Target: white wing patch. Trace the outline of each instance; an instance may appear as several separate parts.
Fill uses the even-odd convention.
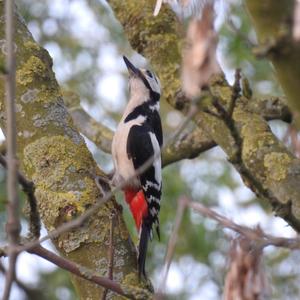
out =
[[[153,164],[155,171],[155,178],[157,182],[161,185],[161,164],[160,147],[156,137],[154,133],[150,132],[149,133],[151,141],[154,151],[155,160],[154,160]]]

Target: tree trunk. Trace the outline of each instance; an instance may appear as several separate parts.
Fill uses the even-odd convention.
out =
[[[102,196],[95,183],[95,176],[103,175],[87,148],[83,139],[75,128],[64,104],[62,95],[52,70],[52,61],[47,51],[42,48],[34,41],[23,20],[16,12],[15,16],[16,28],[16,37],[15,46],[17,58],[16,91],[16,106],[18,158],[22,172],[35,184],[39,210],[42,220],[48,231],[53,230],[63,223],[73,219],[84,212]],[[60,235],[52,241],[62,255],[80,265],[84,268],[89,268],[99,275],[107,276],[108,270],[108,249],[111,213],[116,214],[113,242],[115,250],[113,278],[121,284],[129,295],[138,295],[143,299],[151,298],[151,293],[144,282],[139,282],[136,267],[136,252],[122,217],[114,198],[106,203],[81,227]],[[87,281],[74,276],[73,280],[80,299],[100,299],[103,292],[102,288]],[[1,24],[1,46],[0,59],[3,65],[6,48],[4,33],[4,5],[2,1],[0,6]],[[0,84],[0,99],[1,127],[5,130],[4,80]],[[121,298],[109,292],[107,299]]]

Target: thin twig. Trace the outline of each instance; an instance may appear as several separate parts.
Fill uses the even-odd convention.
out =
[[[15,80],[16,68],[14,40],[14,11],[15,5],[13,0],[5,0],[5,32],[7,49],[6,60],[6,71],[7,71],[5,84],[6,96],[6,111],[7,125],[6,129],[7,139],[7,154],[8,160],[7,191],[8,195],[7,216],[7,222],[6,227],[9,243],[9,266],[7,272],[3,296],[2,300],[8,300],[10,293],[12,284],[15,278],[16,264],[18,253],[14,250],[19,241],[20,224],[19,215],[19,205],[17,185],[17,170],[16,147],[16,127],[15,104]]]
[[[21,185],[24,192],[27,196],[30,208],[29,223],[29,230],[30,234],[29,238],[30,238],[34,239],[39,238],[40,234],[41,225],[40,218],[37,206],[37,200],[35,196],[35,188],[33,182],[30,181],[26,179],[24,175],[19,171],[17,171],[17,176],[18,180]],[[5,168],[7,168],[7,162],[4,156],[0,153],[0,164]]]
[[[218,113],[217,116],[220,120],[222,120],[229,130],[235,144],[234,145],[235,150],[231,155],[228,160],[232,163],[241,175],[243,180],[251,189],[257,196],[267,198],[275,207],[275,209],[280,210],[281,208],[281,204],[271,190],[265,188],[261,183],[251,172],[247,167],[244,162],[242,157],[243,145],[243,140],[236,126],[235,121],[219,101],[217,97],[213,95],[211,91],[212,103]],[[238,79],[239,74],[236,78]]]
[[[166,256],[165,259],[163,270],[163,274],[161,283],[158,291],[156,296],[156,300],[160,299],[161,295],[163,295],[170,267],[174,253],[178,237],[178,234],[179,230],[182,220],[185,209],[189,200],[185,197],[181,197],[180,199],[179,197],[178,203],[175,221],[173,229],[168,243]]]
[[[272,245],[278,247],[282,247],[290,249],[300,249],[300,237],[295,238],[291,238],[277,237],[264,233],[262,230],[252,229],[246,226],[239,225],[224,216],[221,215],[209,208],[205,206],[198,202],[188,201],[187,204],[192,209],[206,217],[208,217],[218,222],[222,227],[230,229],[239,234],[242,235],[250,240],[257,242],[261,247],[266,247]]]
[[[94,272],[81,266],[76,264],[69,260],[59,256],[52,252],[46,249],[41,246],[37,246],[32,248],[28,252],[39,256],[56,265],[61,268],[70,272],[80,277],[97,284],[105,288],[109,289],[118,294],[124,296],[128,296],[122,288],[118,283],[108,278],[99,276],[94,274]]]
[[[232,94],[230,104],[229,106],[228,113],[231,117],[232,116],[234,109],[236,105],[236,103],[240,95],[241,91],[241,87],[240,83],[241,79],[241,71],[240,69],[236,69],[235,74],[235,79],[234,84],[232,88]]]
[[[22,290],[23,290],[26,295],[28,299],[33,300],[37,300],[44,299],[45,297],[45,295],[42,290],[41,290],[37,288],[32,288],[28,286],[23,282],[17,278],[15,278],[15,282],[18,287]],[[4,276],[8,273],[7,272],[5,268],[1,262],[0,263],[0,271]]]
[[[115,215],[113,212],[110,217],[110,234],[109,239],[108,258],[108,278],[111,280],[113,280],[113,275],[114,257],[114,233],[115,219]],[[105,289],[102,296],[102,300],[105,300],[108,292],[108,289]]]

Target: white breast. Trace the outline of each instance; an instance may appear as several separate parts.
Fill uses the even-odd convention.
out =
[[[112,155],[115,169],[115,173],[113,179],[113,184],[117,186],[125,180],[130,180],[131,181],[131,185],[136,186],[140,186],[140,181],[136,178],[131,180],[131,179],[135,174],[135,170],[133,164],[132,159],[128,159],[127,150],[127,141],[130,128],[134,125],[141,125],[145,121],[146,117],[140,115],[139,117],[131,121],[124,123],[123,119],[119,124],[114,136],[112,143]]]

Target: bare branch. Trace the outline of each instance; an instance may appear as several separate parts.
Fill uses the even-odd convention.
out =
[[[80,132],[94,143],[98,147],[103,151],[107,153],[111,153],[111,144],[113,136],[113,131],[94,119],[84,110],[80,104],[80,100],[79,96],[72,92],[63,91],[64,101],[68,108],[68,110],[71,115],[74,122],[76,126]]]
[[[300,237],[295,238],[291,238],[277,237],[265,233],[261,230],[255,230],[245,226],[239,225],[235,223],[227,218],[219,214],[211,209],[206,207],[198,202],[194,202],[190,201],[186,204],[192,209],[206,217],[208,217],[214,220],[219,223],[222,227],[230,229],[239,234],[251,240],[256,242],[260,247],[266,247],[271,245],[273,246],[286,248],[291,249],[300,249]]]
[[[18,287],[22,290],[23,290],[26,295],[28,299],[33,300],[40,300],[45,298],[43,291],[37,288],[33,288],[28,286],[23,282],[17,278],[15,278],[15,282]],[[0,261],[0,272],[5,276],[7,272],[2,263]]]
[[[157,298],[155,299],[160,299],[161,295],[162,295],[165,288],[166,282],[168,275],[173,256],[177,242],[179,229],[181,224],[184,212],[187,204],[189,200],[185,197],[181,197],[183,198],[179,198],[178,203],[177,209],[174,226],[168,243],[167,250],[167,251],[164,264],[162,280],[159,289],[157,293]]]
[[[53,263],[59,267],[72,273],[80,277],[97,284],[101,286],[111,290],[120,295],[125,296],[130,298],[122,288],[119,284],[107,278],[96,275],[91,271],[68,260],[59,256],[52,252],[46,249],[41,246],[37,246],[29,250],[28,252],[39,256]]]
[[[9,243],[9,267],[6,276],[5,286],[2,300],[8,300],[9,298],[12,284],[15,278],[15,271],[17,258],[18,254],[15,251],[15,247],[19,241],[20,224],[19,217],[19,205],[17,183],[17,170],[16,147],[16,128],[15,105],[15,82],[16,68],[14,36],[14,9],[15,5],[13,0],[7,0],[5,3],[5,34],[7,50],[6,61],[6,71],[7,71],[5,84],[6,94],[5,101],[6,99],[6,111],[7,125],[6,129],[7,137],[8,176],[7,181],[8,202],[7,211],[7,223],[6,227]]]
[[[179,136],[172,141],[169,146],[163,148],[162,157],[162,163],[164,167],[175,162],[179,161],[183,159],[192,159],[198,156],[202,153],[216,146],[216,143],[208,137],[202,129],[198,127],[194,127],[190,132],[184,133]]]
[[[17,176],[18,180],[21,185],[24,192],[27,196],[27,199],[29,203],[30,208],[29,221],[29,226],[30,226],[29,230],[30,234],[29,238],[39,238],[40,234],[41,225],[40,218],[37,206],[37,201],[34,192],[35,192],[35,188],[33,183],[25,178],[25,176],[18,171]],[[7,162],[3,155],[1,153],[0,156],[0,164],[5,168],[7,168]]]

